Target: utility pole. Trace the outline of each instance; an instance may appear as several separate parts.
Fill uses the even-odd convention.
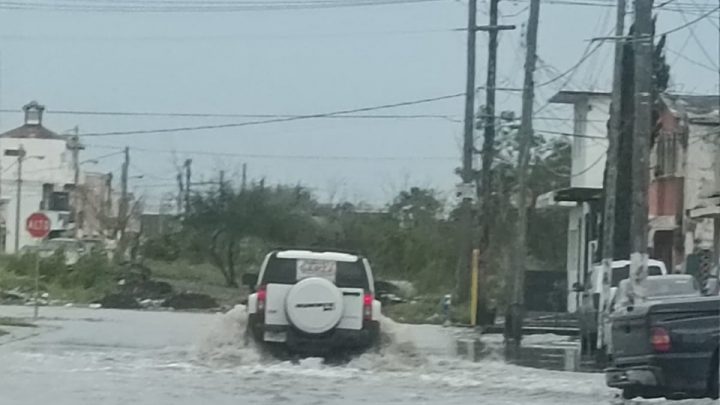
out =
[[[118,208],[118,226],[117,231],[120,235],[120,240],[124,240],[125,228],[127,224],[128,208],[128,175],[130,158],[129,151],[129,147],[125,147],[124,152],[124,161],[122,165],[121,178],[121,196]]]
[[[631,265],[630,273],[632,297],[636,299],[643,300],[645,296],[643,285],[647,275],[648,255],[647,251],[648,239],[648,203],[649,165],[649,144],[652,128],[652,106],[653,64],[653,45],[652,0],[635,0],[635,19],[633,39],[634,59],[634,77],[635,85],[634,103],[635,117],[633,129],[632,192],[631,247]]]
[[[498,5],[500,0],[490,0],[490,8],[489,25],[477,27],[478,30],[487,31],[489,35],[487,74],[485,90],[486,90],[486,102],[484,114],[484,136],[482,152],[482,172],[481,176],[482,198],[482,221],[483,227],[481,243],[486,253],[489,245],[493,214],[493,207],[491,203],[492,193],[492,165],[494,158],[494,147],[496,127],[495,107],[498,31],[515,29],[515,25],[504,25],[498,26]],[[483,313],[486,308],[483,289],[478,289],[480,296],[478,300]],[[478,286],[470,286],[474,289]],[[480,279],[481,283],[485,280]]]
[[[23,179],[22,178],[22,168],[24,159],[26,154],[25,150],[21,144],[17,151],[17,166],[18,164],[16,191],[17,191],[16,200],[15,227],[14,244],[15,250],[15,254],[19,254],[19,242],[20,224],[21,208],[22,186]]]
[[[243,163],[242,168],[241,187],[241,191],[245,191],[246,187],[247,175],[247,164],[245,163]]]
[[[190,190],[191,180],[191,169],[192,159],[186,159],[184,163],[185,175],[185,192],[184,196],[185,208],[185,214],[188,214],[190,211],[190,196],[191,188]]]
[[[509,309],[509,315],[510,325],[506,325],[510,336],[519,344],[522,334],[522,325],[524,314],[524,289],[526,250],[528,183],[528,169],[533,132],[532,120],[534,96],[534,73],[536,61],[537,36],[539,17],[540,0],[530,0],[530,13],[527,26],[526,41],[526,58],[524,70],[524,79],[519,147],[518,176],[518,190],[517,207],[518,211],[516,248],[512,257],[513,285],[513,302]]]
[[[178,184],[178,193],[176,199],[176,205],[177,213],[179,216],[182,212],[182,203],[184,191],[183,178],[182,172],[178,171],[176,175],[176,180]]]
[[[462,198],[459,217],[460,225],[460,248],[458,264],[456,271],[456,294],[458,301],[465,302],[469,294],[468,287],[470,272],[470,257],[473,245],[473,219],[472,207],[473,203],[470,193],[466,189],[473,181],[474,177],[473,168],[474,140],[474,112],[476,61],[476,36],[477,26],[476,22],[477,6],[477,0],[468,0],[467,51],[467,68],[465,99],[462,168],[461,170],[462,190],[458,195]]]
[[[603,271],[602,302],[609,299],[612,264],[614,257],[614,232],[618,169],[617,167],[620,136],[622,129],[622,107],[621,102],[622,94],[623,55],[624,41],[620,40],[624,34],[624,23],[626,11],[626,0],[617,0],[616,21],[615,35],[618,39],[615,43],[612,95],[608,141],[603,218],[602,265]],[[598,320],[598,336],[596,348],[601,349],[605,340],[604,333],[604,325],[607,319],[607,308],[601,304]]]
[[[79,127],[75,126],[73,130],[74,134],[70,141],[70,148],[72,152],[74,175],[73,186],[74,186],[72,198],[72,216],[74,223],[74,229],[73,233],[76,240],[79,236],[80,227],[79,216],[79,186],[80,165],[79,162],[79,151],[81,147],[79,140]]]

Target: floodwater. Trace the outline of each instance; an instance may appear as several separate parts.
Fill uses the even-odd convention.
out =
[[[10,334],[0,337],[0,404],[96,405],[100,404],[171,405],[209,404],[216,405],[245,403],[268,404],[464,404],[482,402],[492,404],[618,404],[617,392],[604,386],[603,374],[552,371],[507,364],[500,358],[487,357],[477,362],[458,358],[457,341],[468,338],[468,331],[427,325],[413,326],[397,324],[389,320],[383,322],[387,343],[380,354],[365,354],[341,366],[325,365],[321,359],[305,359],[296,364],[270,359],[254,347],[243,347],[242,331],[245,321],[244,308],[239,307],[225,314],[103,310],[71,308],[42,308],[39,328],[10,328]],[[28,317],[33,309],[25,307],[0,307],[0,316]],[[683,404],[711,404],[709,400],[679,401]]]

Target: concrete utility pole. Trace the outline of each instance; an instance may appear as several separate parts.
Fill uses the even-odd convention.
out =
[[[631,265],[630,274],[632,295],[633,299],[643,300],[645,296],[643,285],[647,275],[648,255],[647,251],[648,241],[648,203],[649,167],[649,144],[652,128],[652,106],[653,64],[653,43],[652,0],[635,0],[635,18],[633,42],[634,56],[634,78],[635,84],[634,105],[635,117],[633,129],[632,194],[631,241]]]
[[[469,296],[468,286],[470,274],[470,257],[473,245],[473,229],[472,196],[465,189],[473,182],[474,176],[473,167],[474,141],[474,112],[476,61],[476,36],[477,26],[476,22],[477,6],[477,0],[468,0],[467,51],[467,62],[463,143],[463,150],[461,176],[462,182],[461,202],[459,219],[460,223],[460,248],[458,264],[456,271],[456,294],[459,302],[465,302]]]
[[[22,171],[23,161],[26,154],[25,150],[21,144],[17,151],[17,166],[18,164],[16,191],[17,191],[16,200],[15,227],[14,244],[14,248],[15,254],[19,254],[19,242],[20,224],[21,208],[22,186],[23,179],[22,178]]]
[[[74,223],[74,228],[73,235],[76,239],[79,238],[80,224],[78,217],[79,217],[79,186],[80,165],[79,160],[79,151],[81,147],[79,140],[79,127],[75,126],[73,130],[74,134],[70,141],[70,148],[72,153],[74,176],[73,185],[74,187],[72,197],[72,216]]]
[[[509,309],[511,324],[506,326],[511,337],[518,343],[522,336],[522,325],[524,313],[523,309],[524,303],[524,287],[526,250],[528,183],[527,185],[528,169],[533,132],[532,120],[534,96],[534,73],[536,62],[537,35],[539,19],[540,0],[531,0],[529,17],[526,36],[526,55],[523,91],[519,149],[518,174],[518,190],[517,207],[518,211],[516,248],[512,258],[513,284],[513,303]]]
[[[621,104],[622,94],[623,57],[624,41],[618,39],[615,44],[612,96],[608,140],[609,145],[607,154],[603,222],[602,264],[603,268],[603,300],[609,299],[612,264],[614,257],[614,233],[616,198],[616,191],[618,172],[617,164],[620,136],[622,129],[622,108]],[[615,37],[621,38],[624,34],[624,23],[626,11],[626,0],[617,0]],[[597,348],[599,349],[603,346],[604,338],[604,324],[606,320],[608,308],[600,308],[602,316],[598,316],[598,331]]]
[[[191,187],[190,189],[191,181],[191,169],[192,159],[186,159],[184,163],[185,175],[185,195],[184,193],[185,212],[186,214],[190,212],[190,195]]]

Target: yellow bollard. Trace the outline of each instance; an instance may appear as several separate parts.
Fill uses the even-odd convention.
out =
[[[470,326],[476,326],[477,322],[478,291],[479,258],[480,253],[478,249],[473,249],[472,254],[471,276],[470,297],[471,297],[470,304],[471,305],[470,310]]]

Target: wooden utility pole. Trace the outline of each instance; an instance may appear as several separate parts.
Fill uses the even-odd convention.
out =
[[[456,270],[456,284],[455,288],[458,301],[465,302],[469,296],[468,286],[470,274],[470,257],[473,245],[473,232],[474,216],[472,212],[473,203],[471,193],[467,191],[474,179],[473,165],[474,143],[474,115],[476,60],[476,36],[477,26],[476,22],[477,6],[477,0],[468,0],[467,49],[467,62],[464,121],[462,167],[461,171],[462,189],[458,194],[461,198],[459,221],[460,239],[460,247],[458,263]]]
[[[614,227],[615,223],[616,191],[618,172],[617,164],[620,136],[622,129],[622,104],[623,49],[626,43],[620,39],[624,34],[624,23],[626,11],[626,0],[617,0],[616,21],[615,35],[618,39],[615,44],[612,96],[610,116],[610,125],[608,137],[608,145],[606,168],[603,220],[602,262],[603,272],[603,300],[609,299],[612,264],[614,257]],[[599,313],[598,322],[598,329],[597,349],[602,348],[604,340],[604,325],[608,308],[603,307]]]
[[[486,103],[483,115],[484,119],[482,123],[484,134],[482,153],[482,162],[481,185],[482,196],[481,200],[482,208],[482,227],[481,244],[486,254],[490,241],[490,237],[494,214],[491,202],[492,194],[492,166],[495,152],[494,148],[496,129],[495,103],[498,37],[498,31],[515,29],[515,25],[498,25],[498,5],[500,0],[490,0],[490,6],[489,25],[476,28],[481,31],[487,31],[489,35],[487,73],[485,90],[486,94]],[[484,289],[478,289],[477,301],[480,308],[476,308],[483,316],[486,308],[485,293]],[[485,283],[481,277],[477,282]],[[474,285],[470,288],[478,288]]]
[[[485,89],[486,93],[486,102],[484,114],[484,139],[482,151],[482,197],[484,230],[482,244],[487,248],[490,235],[490,219],[493,215],[490,201],[492,193],[492,165],[494,157],[494,147],[496,128],[495,105],[497,60],[498,31],[515,29],[515,25],[497,25],[498,19],[498,4],[500,0],[490,0],[490,6],[489,25],[476,28],[482,31],[489,31],[487,76]]]
[[[652,128],[652,98],[653,72],[653,43],[652,0],[635,0],[635,17],[633,41],[634,57],[634,79],[635,83],[634,106],[635,119],[633,128],[632,195],[631,240],[631,265],[630,274],[632,295],[634,299],[644,300],[645,294],[643,287],[644,281],[647,277],[648,213],[649,159],[649,145]]]
[[[185,208],[184,212],[187,214],[190,210],[190,194],[191,190],[190,186],[191,182],[191,169],[192,159],[186,159],[184,163],[185,175],[185,191],[184,198]]]
[[[518,191],[517,206],[518,210],[516,248],[512,258],[513,284],[513,302],[509,309],[510,325],[506,325],[510,336],[518,343],[522,336],[522,324],[524,313],[524,287],[526,250],[528,183],[528,169],[533,132],[532,120],[534,96],[534,73],[536,62],[537,35],[539,19],[540,0],[531,0],[529,17],[526,36],[526,58],[524,70],[524,78],[519,148],[518,173]]]

